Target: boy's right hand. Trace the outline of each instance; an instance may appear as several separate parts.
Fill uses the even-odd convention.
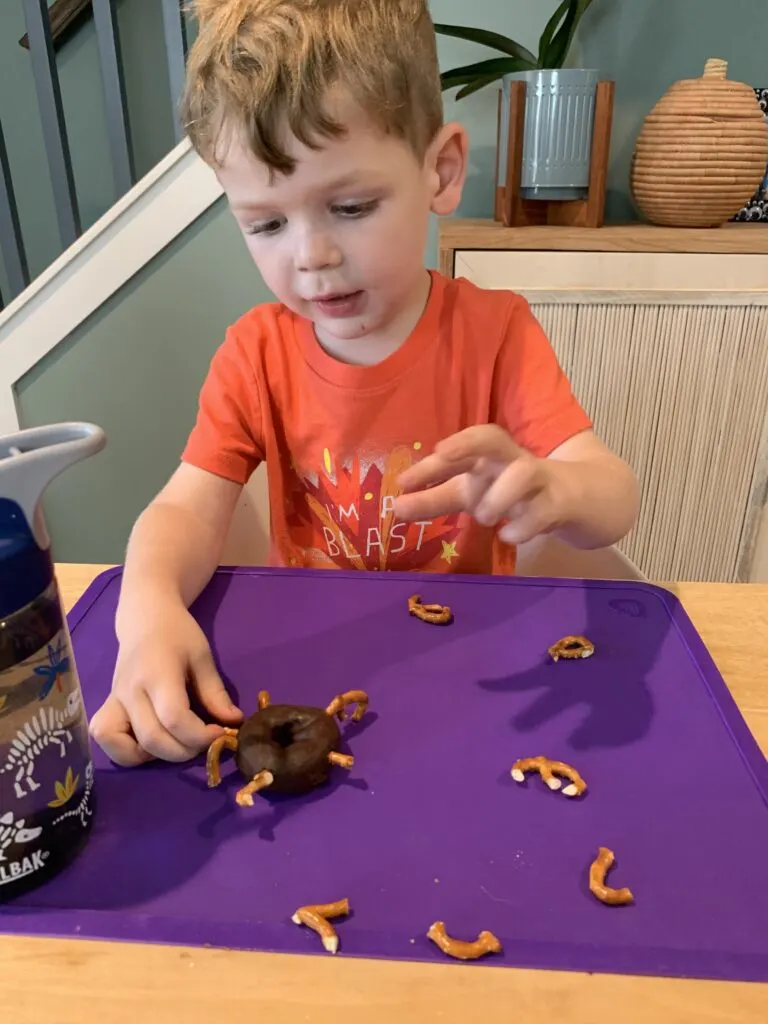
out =
[[[204,707],[219,721],[235,727],[242,721],[242,712],[233,705],[216,669],[206,637],[193,617],[182,605],[165,605],[147,612],[152,624],[122,638],[111,693],[104,705],[93,716],[90,726],[91,735],[112,761],[121,766],[134,766],[155,758],[176,762],[189,760],[207,748],[222,732],[222,726],[207,725],[191,710],[187,685],[195,691]]]

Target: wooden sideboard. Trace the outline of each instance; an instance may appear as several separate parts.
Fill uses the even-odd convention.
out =
[[[597,229],[538,227],[509,229],[495,222],[453,219],[441,223],[440,267],[448,276],[462,276],[485,288],[508,288],[525,295],[543,325],[577,393],[605,441],[631,463],[641,479],[644,500],[639,523],[621,547],[649,578],[729,582],[768,580],[768,517],[764,511],[768,482],[768,226],[736,223],[717,229],[667,229],[638,224]]]

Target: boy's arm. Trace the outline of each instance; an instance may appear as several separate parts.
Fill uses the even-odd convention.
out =
[[[160,493],[138,519],[129,541],[116,622],[117,634],[120,641],[147,620],[147,607],[166,602],[179,602],[187,609],[209,581],[218,564],[234,511],[242,489],[241,485],[183,462]]]
[[[547,458],[540,458],[520,447],[503,428],[491,424],[471,427],[439,443],[434,453],[406,471],[399,480],[406,493],[396,500],[396,514],[405,521],[466,512],[486,527],[502,524],[498,535],[507,543],[521,545],[542,534],[554,533],[572,545],[584,548],[604,547],[619,541],[632,526],[638,513],[639,497],[637,481],[630,468],[604,446],[589,429],[561,444]]]
[[[559,537],[574,547],[588,549],[608,546],[622,539],[633,526],[638,516],[640,501],[640,490],[636,476],[628,465],[603,444],[593,431],[589,430],[575,436],[556,448],[549,457],[566,493],[565,505],[569,510],[568,520],[555,531]]]
[[[498,536],[509,544],[520,545],[542,534],[554,533],[575,547],[594,548],[613,544],[627,533],[636,519],[639,503],[638,485],[632,470],[594,435],[589,419],[576,398],[549,342],[526,302],[518,296],[510,296],[509,310],[495,364],[488,423],[470,427],[439,443],[433,453],[407,471],[399,481],[406,493],[395,502],[398,517],[407,520],[466,512],[486,527],[501,524]]]
[[[206,748],[221,734],[221,726],[207,724],[191,709],[188,690],[191,685],[210,714],[228,725],[238,725],[243,715],[232,703],[218,673],[206,637],[187,609],[215,571],[242,486],[186,463],[181,465],[165,488],[138,519],[129,543],[116,622],[120,645],[111,694],[91,720],[91,734],[112,760],[123,766],[137,765],[153,757],[184,762]]]
[[[273,312],[267,307],[253,311],[227,331],[226,339],[215,354],[201,392],[196,423],[185,448],[181,466],[138,521],[130,538],[115,626],[120,645],[110,697],[91,720],[91,734],[113,760],[122,765],[138,764],[152,757],[173,761],[185,761],[205,749],[221,732],[221,725],[208,725],[191,709],[190,687],[213,718],[227,726],[239,725],[243,714],[233,705],[217,670],[208,641],[188,609],[214,573],[242,487],[264,456],[260,395],[256,369],[264,333],[276,334]]]

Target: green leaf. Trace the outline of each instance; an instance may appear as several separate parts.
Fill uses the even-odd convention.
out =
[[[576,29],[583,15],[593,0],[570,0],[570,8],[562,25],[553,38],[546,55],[546,62],[543,66],[550,68],[558,68],[562,67],[570,49]],[[543,55],[540,53],[540,62]]]
[[[494,58],[453,69],[442,74],[441,81],[443,90],[470,84],[480,79],[492,76],[499,78],[506,74],[530,69],[528,62],[510,57]]]
[[[538,65],[539,68],[549,68],[552,66],[545,62],[556,30],[559,27],[571,4],[572,0],[563,0],[558,7],[548,22],[540,39]]]
[[[469,96],[487,86],[499,80],[503,75],[495,75],[493,76],[484,76],[469,84],[463,87],[456,93],[455,100],[459,101]]]
[[[502,34],[483,29],[437,23],[434,27],[439,34],[462,39],[490,47],[529,63],[531,67],[535,67],[536,58],[528,49]]]

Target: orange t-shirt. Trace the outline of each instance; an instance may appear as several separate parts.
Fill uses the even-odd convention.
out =
[[[542,458],[575,434],[589,428],[591,423],[578,403],[541,328],[524,299],[508,291],[489,291],[433,273],[430,297],[419,323],[404,344],[381,364],[365,367],[343,364],[324,352],[315,337],[312,323],[277,303],[258,306],[232,326],[213,360],[201,394],[198,418],[183,455],[185,462],[244,485],[260,462],[266,460],[270,497],[272,564],[322,568],[481,573],[513,573],[515,550],[497,540],[496,530],[482,527],[464,514],[407,524],[396,519],[393,509],[400,472],[433,450],[437,442],[471,425],[494,423],[506,429],[517,443]]]

